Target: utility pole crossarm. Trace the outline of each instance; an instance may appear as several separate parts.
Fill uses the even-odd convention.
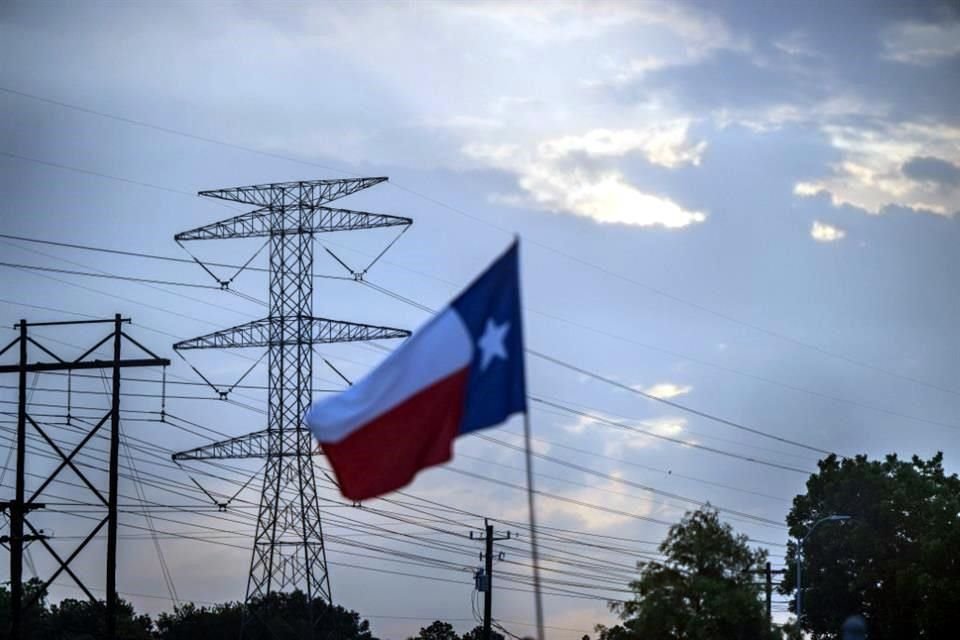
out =
[[[211,190],[200,191],[197,195],[265,207],[290,206],[300,208],[310,206],[314,207],[344,197],[388,180],[388,177],[367,177],[363,178],[318,180],[275,183]]]
[[[172,346],[177,351],[197,349],[284,346],[338,343],[409,337],[409,330],[311,317],[297,318],[266,318],[176,343]],[[282,322],[286,330],[280,329]]]
[[[180,233],[175,236],[176,241],[264,237],[273,235],[308,234],[338,231],[360,230],[411,225],[413,220],[405,217],[320,206],[304,209],[282,204],[266,207]]]

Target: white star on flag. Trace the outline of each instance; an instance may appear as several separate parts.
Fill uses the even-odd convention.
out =
[[[493,319],[489,318],[486,323],[483,335],[479,339],[477,345],[481,352],[481,371],[485,371],[494,358],[501,358],[505,360],[508,358],[504,342],[506,335],[510,327],[510,322],[505,322],[501,325],[497,325]]]

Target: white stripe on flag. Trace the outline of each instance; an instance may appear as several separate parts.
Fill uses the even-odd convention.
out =
[[[387,357],[385,361],[368,375],[346,390],[314,404],[305,417],[305,422],[317,440],[328,443],[336,443],[417,393],[469,365],[472,360],[474,347],[468,330],[455,309],[447,308],[438,314]]]

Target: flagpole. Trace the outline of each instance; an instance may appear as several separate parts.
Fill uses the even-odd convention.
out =
[[[536,521],[534,498],[534,486],[532,464],[531,429],[529,413],[529,408],[524,414],[524,429],[527,485],[530,531],[532,565],[533,571],[533,581],[535,596],[535,604],[537,635],[538,640],[545,640],[542,601]]]

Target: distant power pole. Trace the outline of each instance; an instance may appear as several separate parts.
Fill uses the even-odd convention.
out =
[[[131,322],[117,314],[114,319],[32,323],[22,320],[14,327],[20,335],[0,351],[1,356],[15,346],[19,347],[18,364],[0,366],[0,373],[19,373],[17,423],[15,498],[0,504],[0,508],[10,513],[10,534],[0,537],[0,543],[9,544],[11,593],[10,603],[11,639],[18,640],[24,637],[23,612],[35,603],[61,574],[68,575],[93,603],[99,602],[72,566],[74,560],[105,526],[107,530],[105,636],[109,640],[116,639],[117,592],[116,587],[118,505],[118,478],[120,434],[120,373],[123,368],[167,366],[171,361],[158,357],[123,331],[123,324]],[[94,424],[90,422],[88,432],[68,453],[47,433],[42,417],[39,422],[30,413],[27,398],[27,373],[36,373],[80,370],[95,369],[112,372],[111,408]],[[43,493],[67,466],[80,478],[106,513],[66,556],[62,547],[57,551],[49,544],[47,535],[31,523],[28,516],[31,512],[44,509]],[[113,324],[113,331],[74,360],[62,358],[29,333],[29,327],[58,327],[97,324]],[[98,486],[74,459],[105,426],[109,423],[108,489]],[[23,554],[27,543],[38,542],[55,562],[56,568],[37,592],[25,599],[23,591]],[[39,484],[28,497],[26,483],[26,444],[29,427],[41,440],[59,462],[52,470],[45,464],[34,466],[34,471],[44,471]],[[120,356],[125,339],[142,351],[142,357],[125,359]],[[46,362],[28,362],[31,345],[53,359]],[[108,345],[112,348],[112,358],[107,360],[90,357],[97,349]]]
[[[493,561],[494,557],[493,548],[494,541],[507,540],[512,537],[509,531],[499,537],[495,535],[494,528],[488,521],[485,528],[485,533],[481,536],[476,536],[471,532],[471,539],[477,539],[485,541],[485,551],[484,555],[485,565],[483,580],[478,581],[478,587],[482,587],[485,596],[484,607],[483,640],[492,640]]]
[[[771,564],[768,560],[765,565],[765,585],[766,607],[766,611],[768,623],[772,623],[772,573]]]
[[[756,569],[746,570],[745,573],[756,574],[760,574],[764,576],[765,603],[767,622],[772,624],[772,593],[773,587],[772,576],[775,574],[785,574],[785,569],[773,570],[770,562],[766,562],[764,569]]]
[[[176,352],[198,349],[265,348],[268,356],[268,411],[265,429],[173,455],[175,461],[251,458],[266,459],[260,505],[246,592],[247,603],[276,592],[301,590],[311,603],[316,597],[330,603],[331,594],[313,464],[317,445],[301,421],[312,400],[313,345],[407,337],[407,330],[327,319],[313,315],[314,237],[318,233],[407,226],[413,222],[408,218],[328,207],[328,203],[383,182],[385,177],[275,183],[199,192],[201,196],[254,205],[254,211],[177,234],[176,242],[240,238],[264,238],[269,249],[269,311],[265,318],[174,344]],[[222,288],[229,289],[230,281],[219,281]],[[360,281],[364,271],[353,274]]]

